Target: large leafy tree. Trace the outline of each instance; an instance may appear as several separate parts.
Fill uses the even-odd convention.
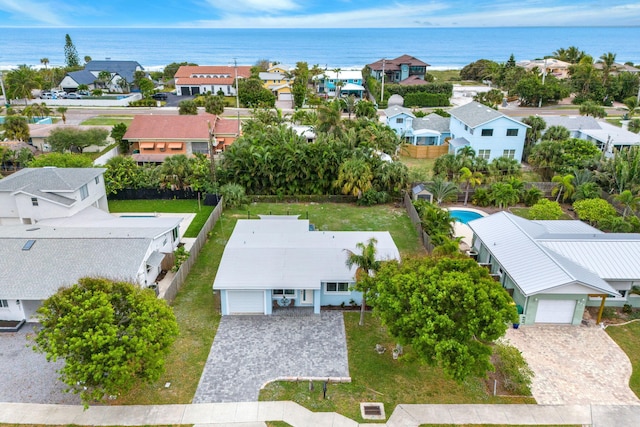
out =
[[[166,81],[173,79],[174,76],[178,69],[182,66],[196,66],[199,64],[186,62],[182,62],[178,63],[174,62],[165,66],[163,70],[163,79]]]
[[[529,116],[522,119],[523,123],[528,125],[529,127],[526,132],[524,149],[523,152],[523,160],[527,161],[530,153],[533,147],[540,139],[542,135],[542,131],[546,128],[546,123],[542,117],[536,116]]]
[[[238,94],[240,102],[243,106],[251,108],[266,107],[275,107],[276,96],[268,89],[263,86],[262,81],[258,78],[249,78],[247,79],[240,79],[238,83]]]
[[[158,299],[152,291],[142,289],[134,284],[98,278],[81,278],[76,285],[62,289],[46,300],[38,311],[41,327],[36,335],[34,349],[46,355],[48,361],[64,360],[64,366],[59,372],[60,378],[72,392],[80,394],[84,403],[102,400],[112,395],[116,396],[127,391],[139,380],[150,382],[158,379],[164,369],[164,359],[178,332],[177,322],[171,309],[164,300]]]
[[[585,200],[580,200],[573,203],[573,208],[579,219],[587,222],[593,225],[598,225],[598,223],[607,218],[612,217],[617,215],[615,209],[607,200],[601,199],[583,199]]]
[[[82,153],[85,148],[92,146],[103,146],[107,144],[108,131],[103,129],[90,129],[86,130],[55,128],[45,140],[51,145],[53,151],[60,152],[70,151]]]
[[[130,145],[128,141],[124,140],[123,142],[123,137],[127,130],[127,125],[122,122],[113,126],[110,135],[116,142],[119,146],[120,151],[123,155],[129,152]]]
[[[452,239],[454,235],[454,228],[453,226],[454,220],[451,216],[449,211],[441,208],[425,200],[417,200],[412,203],[420,219],[423,231],[429,235],[433,243],[437,245]]]
[[[192,161],[184,155],[180,154],[167,157],[160,168],[161,174],[161,181],[163,185],[169,188],[179,190],[184,189],[189,185],[192,174]]]
[[[115,194],[125,189],[132,188],[137,188],[141,180],[142,169],[132,157],[128,156],[116,156],[109,159],[105,164],[106,170],[104,176],[106,190],[107,194]]]
[[[607,116],[605,109],[601,106],[592,101],[586,101],[579,106],[579,112],[581,115],[592,116],[596,118],[602,118]]]
[[[75,46],[69,34],[65,34],[65,44],[64,48],[65,60],[67,67],[72,68],[76,68],[80,66],[80,62],[78,54]]]
[[[377,250],[376,248],[377,240],[371,237],[366,244],[359,242],[356,244],[356,248],[359,252],[355,252],[348,249],[344,249],[347,253],[347,257],[345,263],[349,269],[356,265],[356,272],[355,276],[356,282],[356,289],[362,293],[362,299],[359,325],[363,327],[367,295],[370,291],[371,285],[371,278],[379,268],[381,262],[376,259]]]
[[[198,111],[196,103],[192,100],[184,100],[179,103],[179,115],[197,115]]]
[[[491,343],[505,334],[508,323],[517,321],[517,313],[510,297],[500,284],[491,279],[487,270],[478,266],[476,262],[467,258],[423,258],[403,260],[401,264],[395,261],[383,262],[373,279],[375,290],[370,298],[375,311],[391,334],[403,344],[410,344],[420,358],[431,365],[438,365],[450,376],[459,381],[471,376],[485,376],[487,371],[493,370],[490,360],[491,354]]]

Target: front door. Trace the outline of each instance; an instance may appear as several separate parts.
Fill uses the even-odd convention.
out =
[[[301,290],[301,304],[313,304],[313,298],[314,290]]]

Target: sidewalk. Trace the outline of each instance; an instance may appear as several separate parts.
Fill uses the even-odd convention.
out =
[[[82,406],[14,403],[0,403],[0,423],[17,424],[63,425],[74,424],[80,426],[110,426],[117,425],[128,426],[193,424],[202,427],[232,426],[243,427],[254,427],[263,426],[265,421],[284,421],[295,427],[329,426],[334,427],[381,426],[385,424],[360,424],[337,413],[314,413],[293,402],[283,401],[279,402],[259,402],[133,406],[94,406],[85,411]],[[421,424],[493,424],[526,425],[563,424],[599,427],[637,427],[640,423],[640,405],[629,406],[619,405],[600,406],[594,405],[398,405],[386,424],[390,427],[417,427]]]

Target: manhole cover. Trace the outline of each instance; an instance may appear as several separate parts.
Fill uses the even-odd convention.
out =
[[[384,403],[360,403],[361,411],[361,415],[363,419],[378,420],[382,420],[386,419],[384,408]]]

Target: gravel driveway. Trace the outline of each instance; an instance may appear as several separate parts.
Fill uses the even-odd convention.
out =
[[[56,370],[61,367],[62,363],[49,363],[43,354],[36,353],[31,348],[31,342],[27,340],[27,335],[32,334],[35,324],[27,323],[16,333],[0,333],[0,375],[2,379],[2,387],[0,387],[0,402],[12,402],[58,404],[80,404],[79,396],[64,392],[65,385],[58,380]]]
[[[535,375],[532,386],[532,393],[538,404],[582,404],[617,405],[640,404],[639,400],[628,386],[632,369],[630,361],[626,355],[604,330],[597,327],[548,325],[522,326],[517,330],[509,329],[506,338],[521,351]]]

